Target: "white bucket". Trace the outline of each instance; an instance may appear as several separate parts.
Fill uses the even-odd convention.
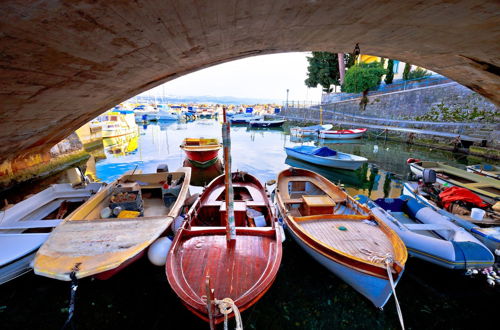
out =
[[[477,208],[472,208],[471,211],[471,218],[475,220],[482,220],[485,214],[485,211],[481,209]]]

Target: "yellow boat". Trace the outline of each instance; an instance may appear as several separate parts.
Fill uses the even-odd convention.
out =
[[[104,280],[140,257],[148,246],[164,233],[179,214],[189,193],[189,185],[191,177],[191,168],[182,167],[175,172],[166,172],[150,174],[126,174],[108,186],[79,208],[55,229],[37,253],[34,262],[34,270],[36,274],[56,279],[69,281],[72,272],[79,278],[96,275]],[[103,218],[108,216],[110,211],[117,213],[117,206],[122,208],[117,217]],[[137,206],[137,211],[130,210],[130,206]],[[132,202],[127,201],[132,198]]]

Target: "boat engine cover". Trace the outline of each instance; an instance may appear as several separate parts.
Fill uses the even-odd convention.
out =
[[[422,175],[423,182],[426,184],[432,184],[436,182],[436,173],[434,170],[430,169],[424,169]]]

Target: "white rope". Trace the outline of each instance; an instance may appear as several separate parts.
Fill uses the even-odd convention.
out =
[[[237,307],[233,300],[229,298],[225,298],[221,300],[215,299],[214,302],[219,309],[220,313],[224,315],[224,330],[228,330],[228,315],[233,312],[235,317],[236,325],[235,330],[243,330],[241,315],[238,308]]]
[[[395,301],[398,315],[401,326],[403,330],[405,330],[403,317],[399,302],[396,294],[395,285],[393,281],[391,269],[391,264],[393,264],[393,257],[389,254],[382,256],[370,250],[361,247],[360,252],[368,256],[370,261],[374,263],[380,263],[384,262],[385,263],[388,276],[392,291]]]
[[[403,330],[405,329],[404,324],[402,312],[397,298],[395,287],[393,280],[390,266],[393,262],[392,258],[388,257],[385,260],[386,267],[391,287],[395,301],[399,319],[401,326]]]

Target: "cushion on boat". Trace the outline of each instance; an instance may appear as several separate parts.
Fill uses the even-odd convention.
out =
[[[336,156],[337,152],[327,147],[320,147],[322,148],[317,148],[314,150],[313,150],[311,154],[322,157]]]

